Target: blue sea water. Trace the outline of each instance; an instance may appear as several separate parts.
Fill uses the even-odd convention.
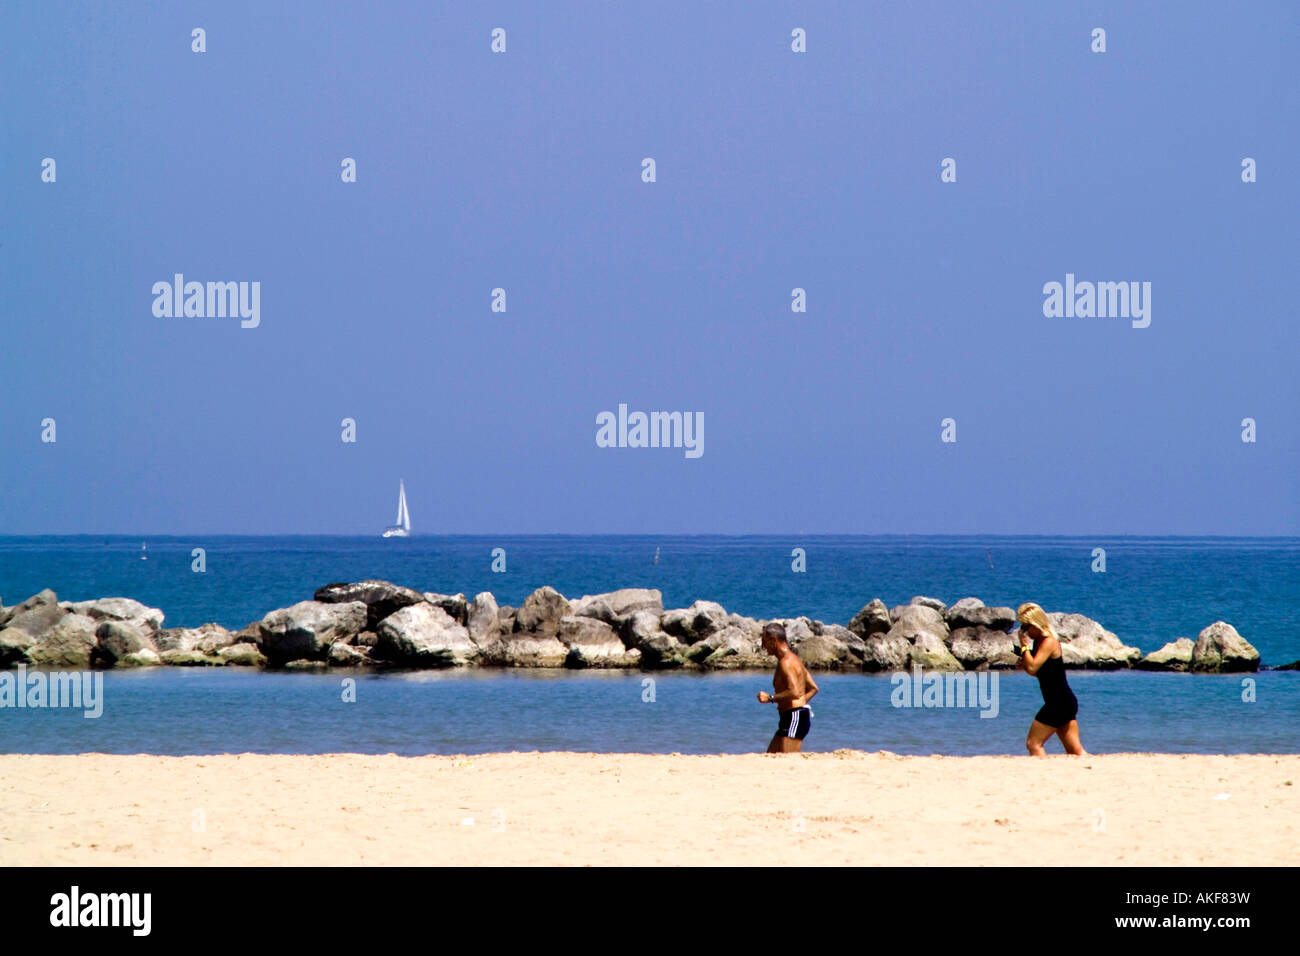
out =
[[[775,728],[776,711],[755,701],[756,692],[771,686],[764,674],[718,674],[522,671],[414,672],[378,675],[362,673],[260,673],[244,669],[167,669],[104,673],[104,713],[94,720],[75,710],[0,710],[0,752],[205,754],[234,752],[443,754],[543,750],[664,753],[738,753],[764,750]],[[1071,672],[1069,679],[1080,701],[1080,734],[1089,752],[1300,753],[1300,674],[1285,672],[1256,674],[1256,703],[1243,703],[1241,679],[1233,676]],[[804,746],[811,753],[847,748],[914,754],[1023,754],[1025,733],[1041,702],[1036,681],[1022,673],[998,674],[996,716],[982,718],[978,708],[896,708],[890,703],[895,685],[889,676],[819,675],[812,731]],[[342,679],[356,678],[355,702],[344,702]]]
[[[800,615],[843,624],[873,596],[892,606],[924,593],[949,603],[969,595],[1000,606],[1035,600],[1049,609],[1083,612],[1146,652],[1221,619],[1231,622],[1273,666],[1300,658],[1300,547],[1298,539],[826,537],[418,537],[410,538],[210,537],[148,539],[148,560],[141,561],[141,539],[0,537],[0,597],[9,605],[47,586],[69,601],[121,594],[164,609],[169,627],[214,621],[236,629],[333,581],[383,578],[430,592],[492,591],[501,603],[517,604],[538,585],[551,584],[569,597],[632,586],[659,587],[669,608],[704,598],[754,618]],[[161,670],[105,673],[105,713],[85,720],[79,711],[0,709],[0,752],[288,752],[465,753],[528,749],[700,753],[761,750],[773,731],[774,713],[753,700],[768,680],[761,674],[712,674],[480,671],[400,673],[262,673],[235,669]],[[1244,701],[1243,676],[1071,672],[1085,745],[1092,751],[1300,752],[1300,672],[1255,674],[1254,702]],[[1039,700],[1036,682],[1022,674],[1000,675],[997,717],[982,718],[978,709],[892,707],[890,677],[827,674],[807,750],[884,749],[902,753],[1018,753]],[[356,677],[356,703],[343,702],[341,679]],[[207,572],[192,572],[191,550],[205,548]],[[806,550],[807,572],[791,571],[793,548]],[[1106,549],[1106,572],[1092,572],[1094,548]],[[490,570],[495,548],[506,550],[506,572]]]

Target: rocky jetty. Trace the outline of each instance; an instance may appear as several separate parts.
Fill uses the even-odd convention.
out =
[[[196,628],[163,628],[164,612],[121,597],[71,603],[46,590],[0,612],[0,667],[93,668],[157,666],[247,666],[306,670],[334,667],[450,668],[467,667],[769,669],[773,662],[761,649],[760,637],[765,621],[732,613],[716,602],[700,600],[684,608],[665,609],[658,589],[630,588],[571,600],[549,586],[536,590],[517,608],[499,605],[490,591],[473,596],[423,592],[384,581],[326,584],[310,599],[272,612],[235,633],[213,622]],[[893,608],[872,599],[844,626],[801,617],[778,619],[805,664],[816,669],[874,673],[921,668],[943,671],[1011,669],[1018,663],[1014,610],[966,597],[949,606],[932,597],[920,596]],[[1048,612],[1069,668],[1226,672],[1253,671],[1260,668],[1259,653],[1228,623],[1215,621],[1193,640],[1182,637],[1145,656],[1094,620],[1075,612]]]

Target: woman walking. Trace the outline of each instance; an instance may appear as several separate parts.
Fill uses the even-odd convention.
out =
[[[1025,603],[1019,607],[1017,616],[1020,624],[1020,666],[1038,679],[1044,703],[1032,723],[1026,739],[1026,746],[1031,756],[1045,756],[1044,744],[1054,733],[1061,739],[1067,754],[1086,755],[1080,740],[1077,718],[1078,702],[1067,681],[1060,644],[1043,609],[1035,603]]]

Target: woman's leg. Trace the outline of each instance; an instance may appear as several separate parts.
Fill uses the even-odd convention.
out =
[[[1032,723],[1026,739],[1026,745],[1028,752],[1031,756],[1046,756],[1043,745],[1054,733],[1055,729],[1035,719]]]
[[[1067,724],[1056,731],[1064,746],[1067,754],[1076,755],[1088,755],[1081,744],[1077,720],[1072,720]]]

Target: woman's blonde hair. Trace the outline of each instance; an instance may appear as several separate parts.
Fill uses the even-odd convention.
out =
[[[1031,625],[1044,637],[1056,637],[1047,616],[1043,609],[1036,603],[1028,602],[1023,604],[1018,608],[1017,617],[1021,625]]]

